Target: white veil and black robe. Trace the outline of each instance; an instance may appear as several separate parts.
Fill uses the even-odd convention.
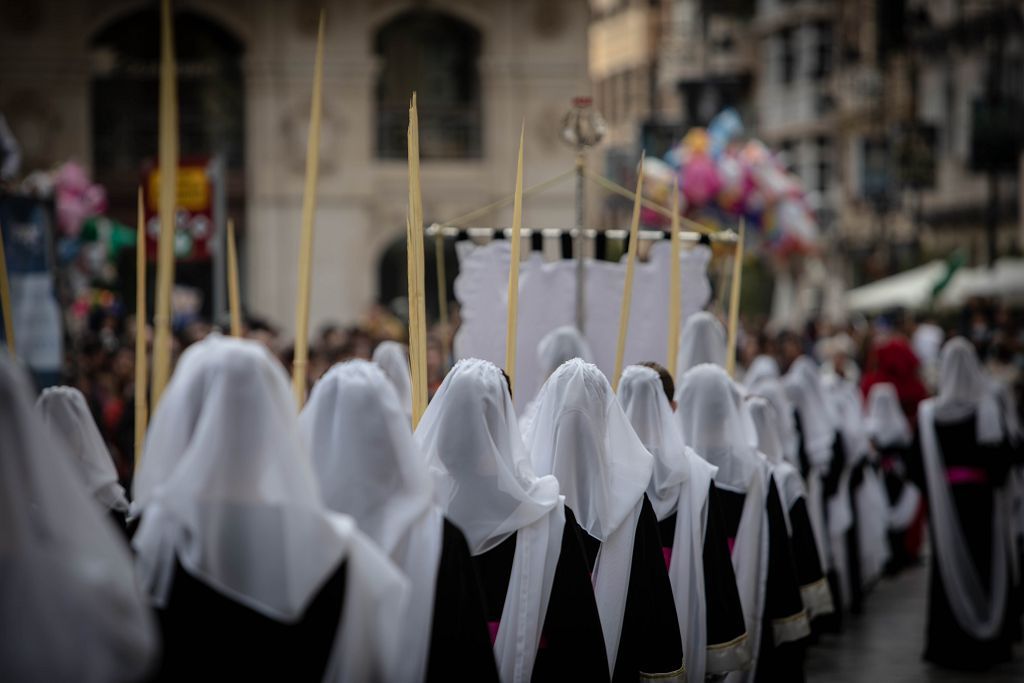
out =
[[[778,427],[784,423],[772,401],[761,395],[750,394],[745,403],[750,412],[758,435],[758,450],[769,462],[781,496],[803,604],[808,616],[812,620],[834,612],[834,607],[807,509],[806,486],[797,468],[785,459],[785,446]],[[771,391],[772,385],[766,382],[755,385],[765,392]],[[781,387],[776,385],[775,389],[781,394]]]
[[[679,404],[684,442],[718,468],[715,483],[721,495],[726,534],[730,540],[733,564],[753,657],[752,670],[728,674],[726,681],[795,681],[803,678],[803,640],[811,631],[803,605],[780,496],[768,462],[750,443],[752,422],[744,410],[742,391],[720,367],[705,363],[690,370],[680,379]]]
[[[412,592],[408,611],[403,621],[402,670],[396,674],[396,681],[449,681],[467,677],[477,681],[497,681],[497,672],[483,612],[481,590],[464,535],[442,515],[433,498],[433,487],[427,467],[413,440],[410,424],[385,373],[373,363],[354,359],[334,366],[317,382],[300,416],[300,426],[310,448],[323,500],[330,509],[352,516],[361,531],[369,536],[410,580]]]
[[[159,641],[155,623],[143,597],[137,591],[130,553],[122,537],[106,517],[107,509],[97,502],[92,491],[84,485],[65,443],[52,437],[33,407],[29,378],[4,355],[0,356],[0,555],[0,681],[76,681],[84,683],[147,681],[159,656]]]
[[[920,489],[911,479],[911,467],[916,467],[920,460],[920,456],[914,433],[902,409],[895,386],[887,381],[873,385],[869,390],[865,418],[866,433],[877,457],[877,466],[881,474],[889,503],[888,512],[888,531],[890,550],[889,572],[896,572],[911,565],[916,561],[918,541],[911,533],[923,509]]]
[[[578,680],[607,681],[609,677],[601,624],[577,527],[553,476],[536,476],[521,437],[505,376],[497,366],[479,359],[463,359],[453,367],[431,401],[414,435],[433,477],[437,499],[448,518],[464,532],[484,589],[484,605],[502,683]]]
[[[135,477],[135,512],[142,517],[133,540],[140,582],[157,611],[165,647],[158,680],[227,680],[358,681],[394,679],[400,652],[400,627],[406,613],[408,581],[372,543],[356,529],[352,518],[332,512],[322,504],[311,462],[300,438],[295,404],[284,369],[261,343],[212,335],[186,349],[160,401],[147,434],[142,465]]]
[[[750,646],[736,584],[716,488],[713,479],[717,469],[685,445],[658,373],[649,367],[635,365],[625,368],[619,385],[618,398],[637,435],[654,458],[654,469],[647,493],[659,522],[662,548],[672,587],[683,645],[688,680],[703,681],[706,675],[719,675],[744,668],[750,660]]]
[[[555,475],[568,506],[579,523],[592,577],[613,681],[684,680],[683,652],[671,585],[664,561],[656,516],[646,493],[651,480],[653,460],[631,426],[603,373],[594,365],[575,358],[563,364],[548,379],[538,395],[538,408],[527,441],[536,472]]]
[[[834,539],[843,539],[852,524],[852,512],[847,489],[840,485],[845,467],[845,456],[842,440],[838,435],[837,419],[826,396],[815,363],[805,355],[795,360],[782,379],[786,395],[793,405],[798,444],[797,454],[799,467],[807,486],[808,512],[832,595],[834,610],[832,616],[816,620],[816,626],[827,631],[838,631],[841,626],[841,610],[844,598],[840,573],[846,571],[845,543],[837,544]]]
[[[844,457],[844,466],[840,484],[848,499],[851,512],[851,523],[842,537],[834,538],[834,547],[842,546],[845,551],[846,571],[840,573],[840,578],[846,582],[842,587],[847,606],[853,614],[862,613],[865,596],[881,576],[889,557],[887,498],[884,488],[873,466],[871,449],[864,420],[864,410],[861,392],[856,384],[835,374],[824,377],[823,386],[839,426],[839,435]]]
[[[92,495],[108,512],[120,528],[124,529],[129,506],[125,492],[118,480],[118,476],[110,453],[101,435],[85,398],[79,390],[73,387],[61,386],[44,389],[36,405],[47,427],[65,441],[77,467]]]
[[[981,669],[1009,659],[1012,655],[1013,609],[1011,597],[1011,556],[1006,478],[1010,462],[1006,427],[996,395],[982,370],[975,351],[967,340],[957,337],[946,343],[940,355],[938,395],[921,403],[918,413],[919,434],[933,545],[925,658],[937,664],[957,669]]]

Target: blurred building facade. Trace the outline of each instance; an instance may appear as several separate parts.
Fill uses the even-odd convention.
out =
[[[736,107],[750,133],[783,152],[787,165],[803,179],[836,267],[849,285],[958,249],[973,263],[1024,249],[1024,218],[1021,207],[1024,76],[1024,2],[1004,0],[591,0],[590,57],[596,105],[611,123],[606,164],[614,175],[618,159],[635,158],[641,146],[659,155],[692,125],[705,125],[722,107]]]
[[[399,273],[385,256],[404,244],[407,185],[405,137],[409,96],[418,89],[425,221],[445,220],[512,192],[519,125],[525,118],[528,184],[572,168],[574,152],[559,141],[561,122],[573,96],[588,93],[586,1],[368,0],[178,0],[175,4],[182,158],[218,156],[226,162],[229,212],[240,222],[245,307],[290,329],[293,324],[299,228],[317,17],[322,6],[327,15],[323,107],[311,314],[313,326],[327,320],[352,321],[386,289],[404,288],[404,258]],[[144,163],[155,160],[157,132],[158,3],[133,0],[38,1],[0,4],[0,106],[21,144],[27,168],[45,168],[72,157],[86,164],[110,192],[111,214],[133,225],[134,199]],[[571,182],[530,200],[527,221],[533,227],[571,226],[574,207]],[[510,211],[482,219],[507,225]]]

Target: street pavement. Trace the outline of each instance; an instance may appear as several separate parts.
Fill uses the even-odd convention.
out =
[[[981,681],[995,683],[1024,683],[1024,647],[1017,645],[1014,661],[982,673],[949,671],[933,666],[922,660],[927,603],[928,577],[927,562],[910,570],[893,579],[884,579],[867,598],[864,615],[846,617],[842,635],[825,637],[808,650],[806,669],[808,683],[953,683]]]

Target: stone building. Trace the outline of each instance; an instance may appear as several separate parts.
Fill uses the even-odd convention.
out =
[[[540,181],[572,167],[574,152],[559,141],[561,122],[573,96],[588,94],[586,31],[589,13],[586,1],[440,0],[178,0],[175,4],[183,158],[220,156],[226,161],[228,209],[239,223],[244,305],[288,329],[293,325],[298,236],[317,17],[322,5],[327,11],[323,114],[313,274],[311,325],[330,320],[349,322],[381,297],[404,287],[404,272],[380,272],[387,248],[404,241],[407,188],[405,136],[409,95],[418,90],[421,117],[422,175],[426,221],[445,220],[512,192],[520,122],[526,121],[526,182]],[[110,191],[111,214],[132,225],[135,193],[144,163],[155,158],[157,134],[158,3],[133,0],[39,0],[0,4],[0,107],[22,145],[27,168],[47,167],[73,157],[85,164]],[[525,222],[537,227],[566,227],[573,223],[572,183],[530,199]],[[483,219],[507,225],[509,211]],[[198,279],[210,279],[200,265]]]
[[[592,0],[590,59],[597,105],[611,123],[609,166],[618,158],[631,158],[643,145],[649,153],[662,154],[666,141],[695,125],[704,125],[726,105],[738,108],[749,132],[783,153],[787,164],[804,181],[830,253],[826,271],[852,285],[961,248],[974,264],[1024,248],[1024,217],[1020,209],[1024,95],[1024,3],[1014,0],[692,0]]]

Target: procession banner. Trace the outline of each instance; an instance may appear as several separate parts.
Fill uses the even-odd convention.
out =
[[[479,357],[501,365],[505,362],[505,340],[495,331],[504,329],[507,313],[507,278],[511,245],[504,239],[480,246],[467,241],[456,244],[460,271],[453,290],[459,302],[462,322],[453,342],[456,358]],[[575,319],[576,262],[567,260],[547,262],[536,252],[521,263],[520,272],[516,367],[518,380],[514,400],[520,410],[533,397],[543,381],[536,356],[537,343],[546,333],[562,325],[572,325]],[[668,306],[671,247],[666,239],[651,246],[648,261],[636,263],[632,310],[624,361],[629,364],[647,360],[663,361],[667,352],[668,322],[665,315]],[[586,337],[598,366],[610,377],[614,370],[619,317],[625,274],[625,262],[589,261],[586,272]],[[680,306],[680,325],[691,314],[704,308],[712,294],[706,271],[712,254],[706,246],[699,246],[680,254],[682,280],[685,284]]]

